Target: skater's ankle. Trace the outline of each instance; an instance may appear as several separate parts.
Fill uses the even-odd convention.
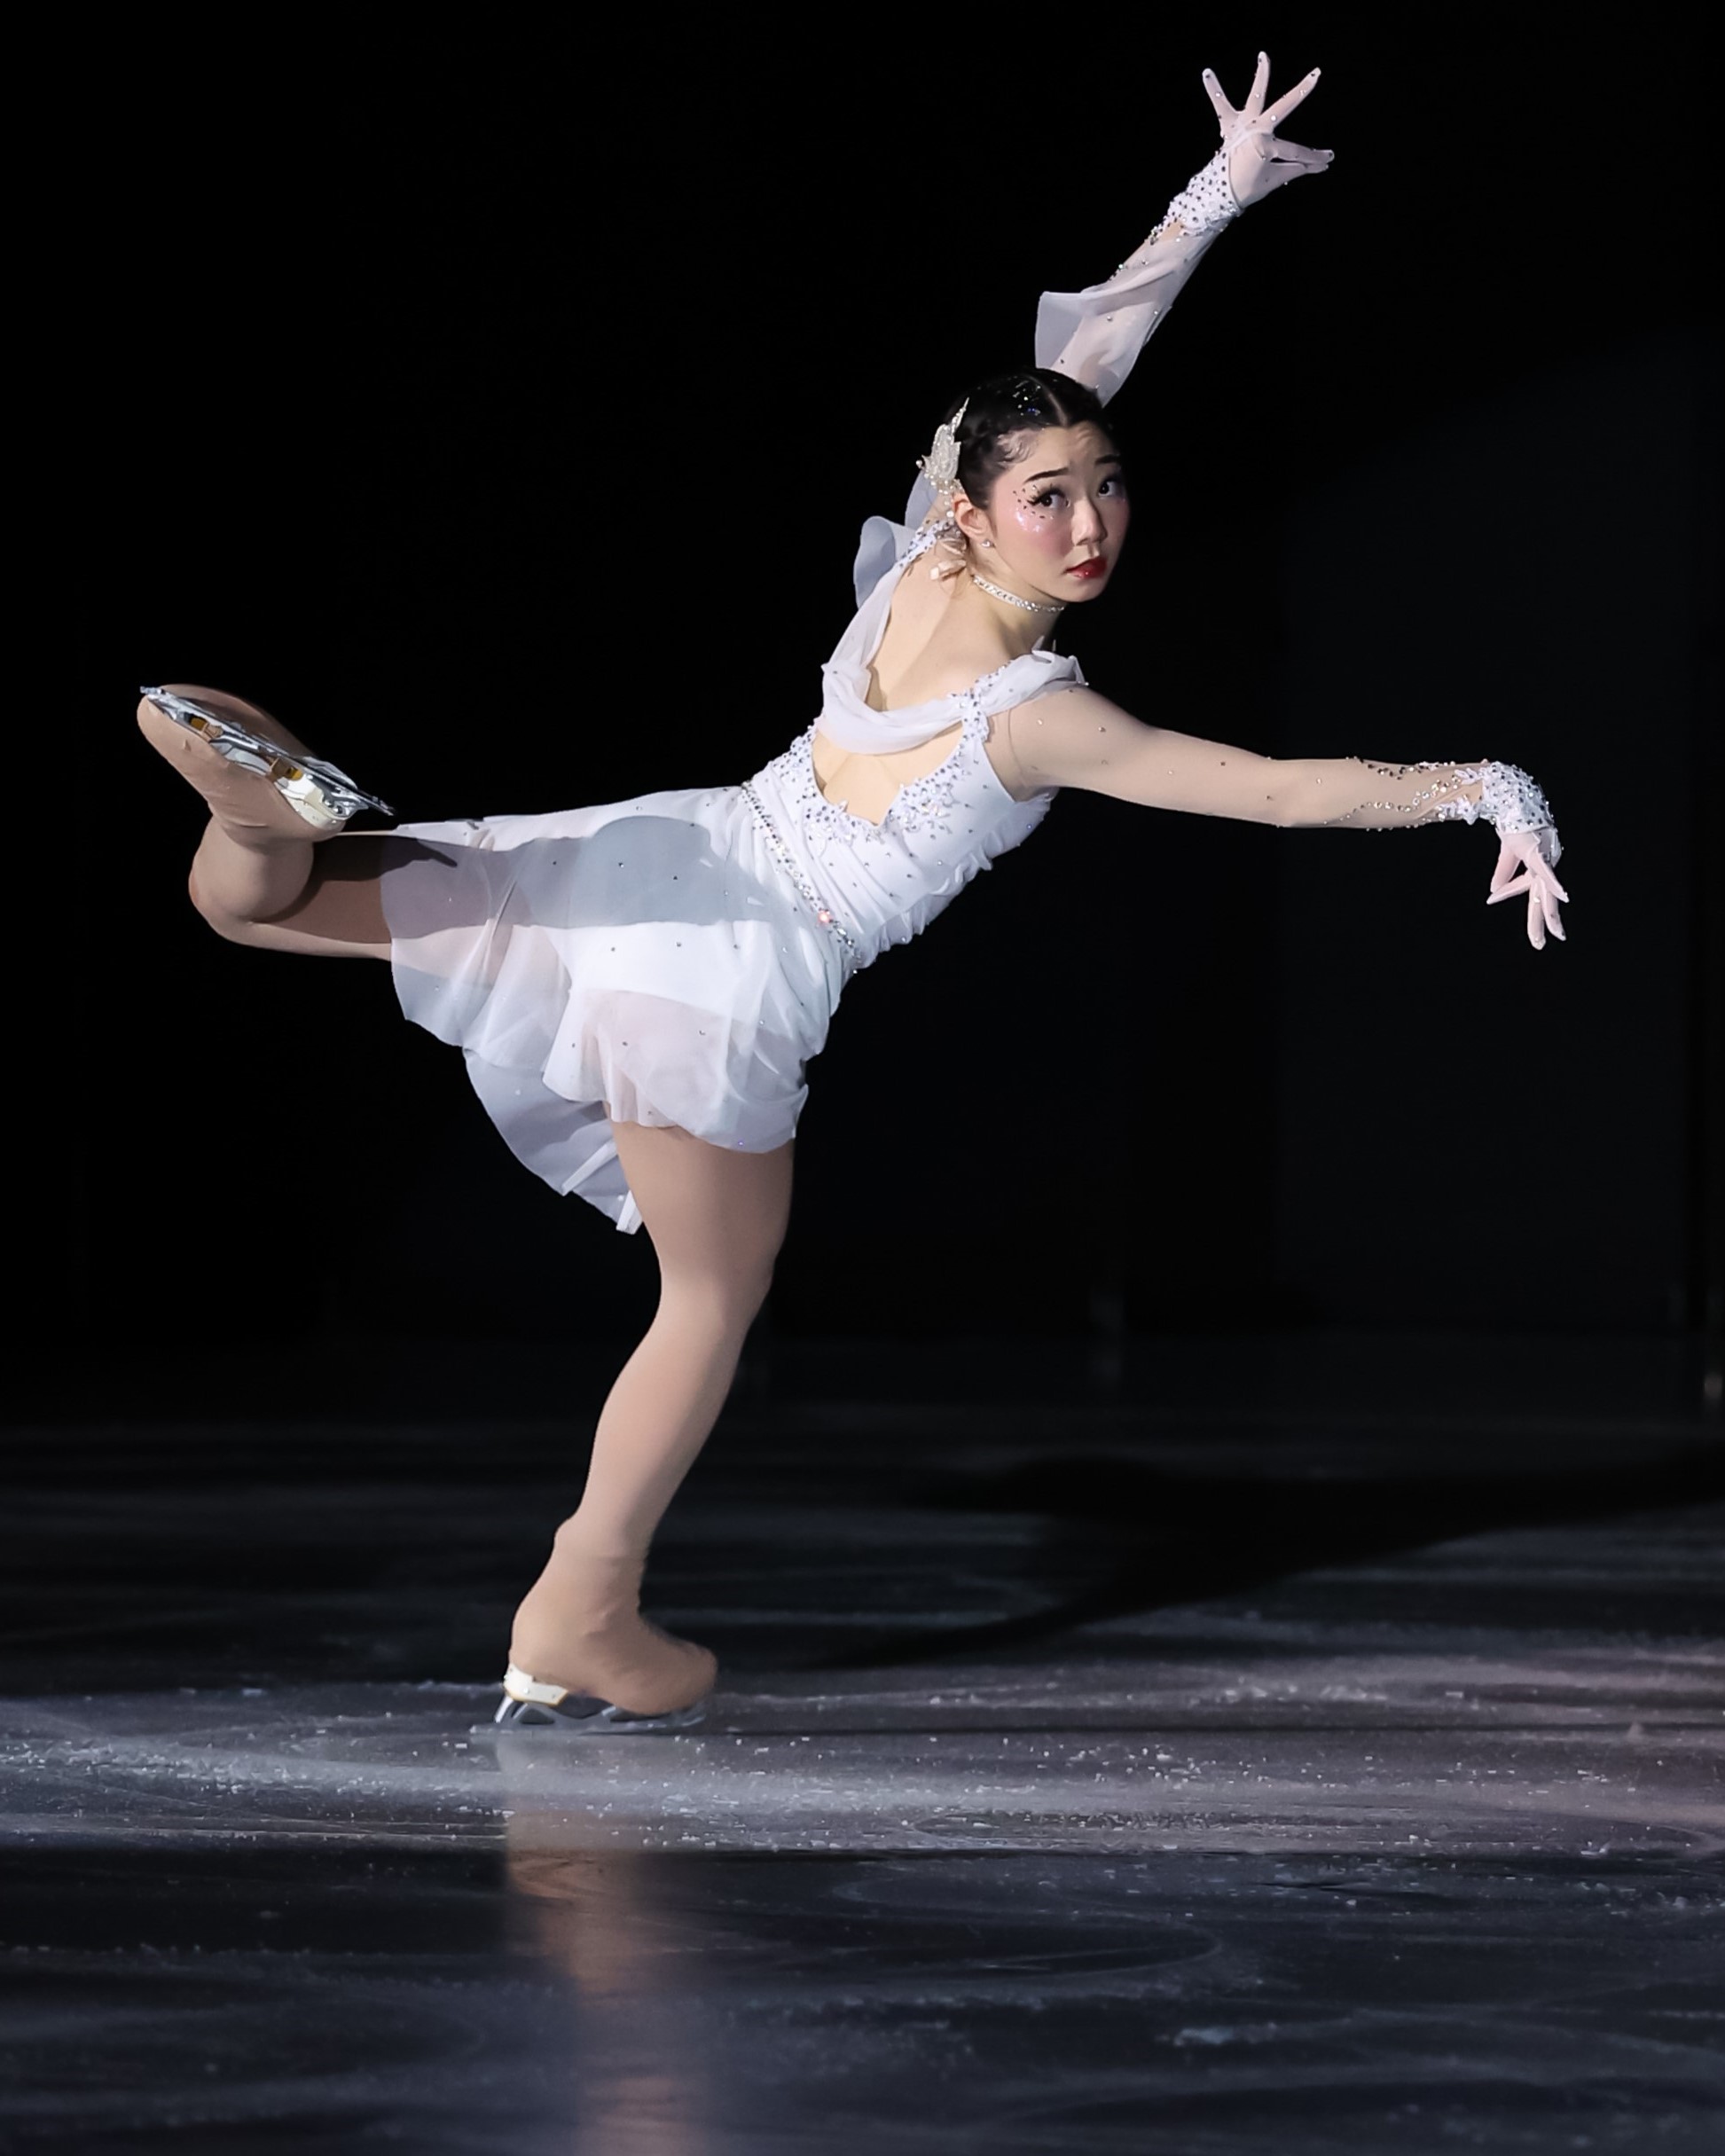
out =
[[[553,1539],[558,1556],[607,1568],[644,1570],[647,1552],[646,1545],[620,1533],[614,1525],[586,1517],[579,1509],[559,1525]]]

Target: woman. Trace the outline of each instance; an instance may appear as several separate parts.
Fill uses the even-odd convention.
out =
[[[370,797],[239,699],[189,686],[147,691],[138,714],[145,735],[204,796],[213,814],[190,877],[193,903],[222,936],[264,949],[388,959],[406,1014],[463,1050],[482,1102],[518,1156],[561,1192],[579,1192],[629,1231],[646,1222],[662,1272],[658,1313],[604,1405],[582,1500],[516,1614],[499,1722],[528,1727],[667,1729],[698,1720],[717,1671],[710,1653],[650,1626],[637,1605],[650,1536],[717,1416],[785,1231],[804,1074],[851,973],[921,929],[978,870],[1034,829],[1059,787],[1074,785],[1141,804],[1282,825],[1399,826],[1485,815],[1502,838],[1489,900],[1526,895],[1530,940],[1560,935],[1557,837],[1541,795],[1505,764],[1387,765],[1352,758],[1279,760],[1141,723],[1085,686],[1078,666],[1045,641],[1065,608],[1102,596],[1131,521],[1123,466],[1103,410],[1177,292],[1226,222],[1281,184],[1327,166],[1329,155],[1277,140],[1274,129],[1311,92],[1316,72],[1267,107],[1264,56],[1238,112],[1205,73],[1223,142],[1136,255],[1102,285],[1042,299],[1033,368],[982,383],[937,429],[903,527],[872,519],[857,562],[858,615],[827,667],[820,717],[749,783],[544,816],[416,826],[330,843]]]

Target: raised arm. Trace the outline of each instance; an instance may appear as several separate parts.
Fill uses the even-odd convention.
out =
[[[1142,348],[1219,231],[1243,209],[1292,178],[1327,169],[1333,154],[1278,139],[1274,129],[1306,99],[1320,77],[1316,68],[1272,105],[1265,106],[1270,63],[1260,52],[1250,94],[1237,111],[1227,102],[1211,69],[1202,78],[1221,127],[1221,147],[1177,196],[1142,247],[1108,279],[1077,293],[1045,293],[1039,307],[1035,343],[1036,362],[1087,384],[1105,404],[1124,382]]]
[[[1221,228],[1246,208],[1292,178],[1327,169],[1333,154],[1278,139],[1274,130],[1316,86],[1319,70],[1313,71],[1274,104],[1265,106],[1270,62],[1261,52],[1250,93],[1238,111],[1227,102],[1211,69],[1202,77],[1221,127],[1221,148],[1175,198],[1143,246],[1106,281],[1077,293],[1044,293],[1039,302],[1035,334],[1035,364],[1056,369],[1094,388],[1104,404],[1117,391],[1153,331]],[[918,537],[930,545],[947,525],[949,509],[924,474],[913,482],[901,521],[874,515],[865,522],[853,573],[859,607]]]
[[[1000,731],[998,758],[1008,784],[1023,796],[1049,787],[1071,786],[1140,804],[1282,827],[1402,827],[1448,820],[1491,822],[1502,842],[1486,903],[1526,895],[1529,941],[1541,949],[1547,931],[1564,940],[1557,903],[1569,896],[1553,873],[1562,850],[1549,808],[1537,785],[1516,766],[1494,762],[1393,764],[1357,757],[1276,759],[1234,746],[1146,725],[1091,689],[1072,687],[1010,709]]]

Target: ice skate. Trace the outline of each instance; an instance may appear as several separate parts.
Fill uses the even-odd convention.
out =
[[[199,691],[196,699],[165,687],[145,687],[138,710],[140,731],[204,797],[216,819],[238,835],[265,840],[271,834],[300,839],[333,835],[364,808],[392,815],[388,804],[359,788],[337,765],[312,757],[264,712],[218,692]]]
[[[710,1650],[669,1634],[642,1616],[637,1607],[641,1561],[587,1559],[583,1562],[583,1588],[576,1609],[563,1605],[553,1627],[538,1614],[520,1617],[495,1724],[512,1729],[554,1728],[575,1731],[686,1728],[702,1720],[716,1679],[717,1662]]]

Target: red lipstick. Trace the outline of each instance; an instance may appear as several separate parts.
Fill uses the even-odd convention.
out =
[[[1106,575],[1109,564],[1105,557],[1097,557],[1074,566],[1067,573],[1071,576],[1086,580],[1093,580]]]

